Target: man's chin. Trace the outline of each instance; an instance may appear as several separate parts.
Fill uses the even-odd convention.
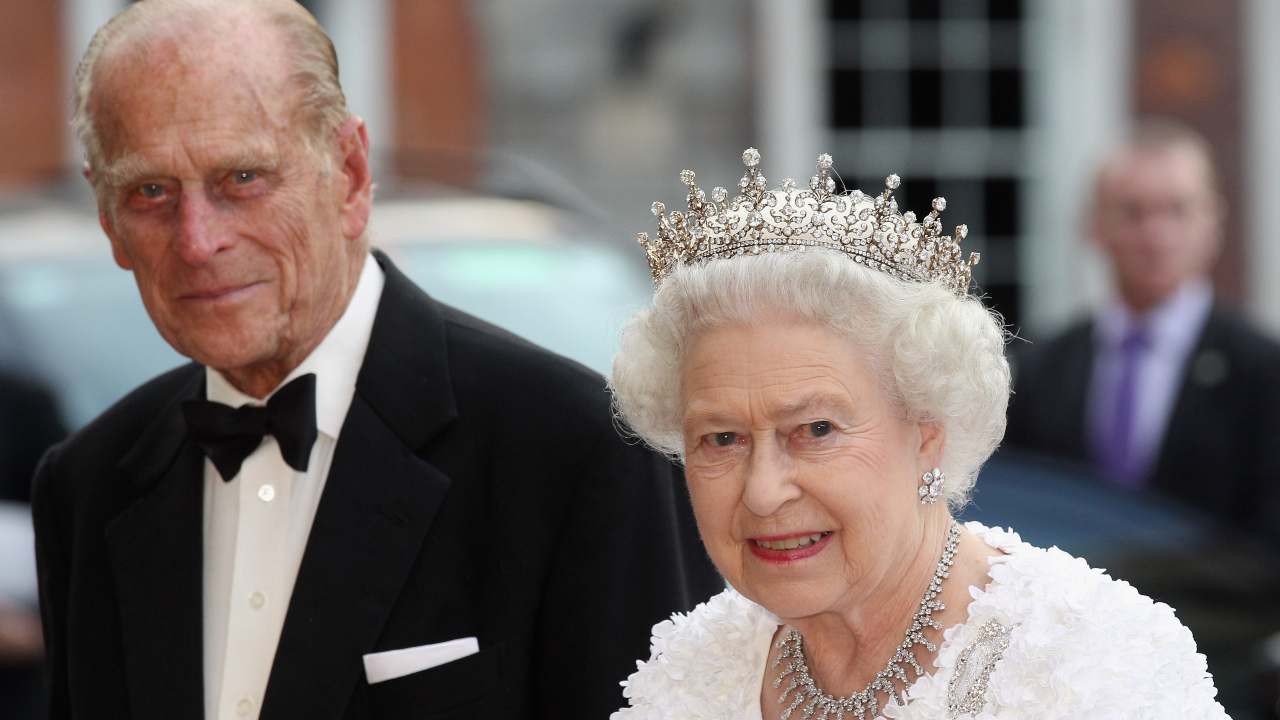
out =
[[[228,334],[211,331],[186,336],[177,342],[170,342],[178,352],[196,362],[225,372],[246,368],[266,362],[274,357],[274,345],[263,338],[246,337],[240,333],[237,339],[229,341]]]

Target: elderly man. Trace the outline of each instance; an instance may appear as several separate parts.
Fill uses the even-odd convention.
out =
[[[149,381],[45,457],[32,496],[54,718],[426,718],[603,717],[620,703],[619,681],[647,651],[650,625],[719,589],[717,578],[684,520],[687,502],[665,461],[617,435],[602,377],[432,300],[367,244],[372,187],[365,125],[345,109],[332,46],[311,16],[291,0],[141,0],[98,31],[77,73],[77,117],[104,230],[120,266],[133,272],[147,311],[166,340],[195,362]]]
[[[1220,248],[1224,204],[1217,192],[1208,145],[1192,131],[1169,120],[1149,120],[1139,124],[1130,142],[1107,159],[1098,177],[1091,222],[1092,235],[1111,261],[1118,296],[1089,320],[1022,354],[1006,437],[1009,444],[1089,462],[1106,481],[1124,490],[1152,489],[1197,506],[1237,528],[1277,533],[1261,509],[1278,488],[1274,463],[1280,438],[1280,348],[1215,304],[1208,274]]]

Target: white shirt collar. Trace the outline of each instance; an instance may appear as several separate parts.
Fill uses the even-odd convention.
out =
[[[317,376],[316,399],[317,430],[336,440],[353,399],[356,383],[368,345],[385,280],[385,274],[371,255],[366,255],[357,287],[343,315],[311,354],[280,383],[266,399],[282,386],[302,375],[313,372]],[[266,404],[239,391],[216,369],[206,368],[206,399],[236,407],[248,404],[261,405]]]
[[[1151,345],[1170,344],[1180,346],[1192,346],[1198,338],[1204,322],[1212,306],[1213,296],[1212,284],[1206,278],[1197,278],[1187,282],[1167,299],[1142,316],[1135,315],[1118,297],[1098,312],[1096,325],[1098,336],[1104,348],[1119,347],[1125,335],[1135,324],[1145,321],[1148,325]]]

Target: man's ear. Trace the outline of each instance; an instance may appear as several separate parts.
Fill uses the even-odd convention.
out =
[[[132,271],[132,265],[115,230],[111,219],[105,210],[100,208],[99,213],[99,217],[100,225],[110,241],[113,257],[117,265],[125,270]]]
[[[342,161],[342,172],[346,182],[340,213],[342,218],[344,236],[350,241],[362,236],[367,226],[371,211],[373,185],[369,159],[369,149],[370,145],[364,120],[358,116],[352,115],[338,130],[338,146]]]
[[[946,431],[945,426],[922,424],[918,424],[921,441],[918,457],[919,466],[923,468],[922,473],[940,466],[945,447]]]

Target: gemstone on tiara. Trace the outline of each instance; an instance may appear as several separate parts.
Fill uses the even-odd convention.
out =
[[[769,190],[760,169],[760,152],[750,147],[741,156],[747,171],[738,184],[739,195],[731,199],[724,187],[715,187],[709,196],[695,185],[696,175],[687,169],[680,173],[680,181],[689,188],[688,211],[667,213],[664,203],[656,202],[650,208],[659,221],[656,236],[640,233],[637,240],[645,247],[655,283],[660,284],[678,265],[692,265],[741,255],[823,248],[842,252],[857,263],[911,282],[940,282],[960,298],[966,295],[979,254],[972,253],[964,260],[958,243],[968,235],[967,226],[959,225],[953,236],[943,236],[939,214],[947,206],[944,198],[933,199],[931,212],[918,222],[914,212],[901,213],[891,191],[899,187],[902,179],[895,173],[886,178],[886,190],[872,197],[858,190],[837,195],[831,155],[823,153],[817,160],[818,171],[802,190],[788,177],[777,190]]]

